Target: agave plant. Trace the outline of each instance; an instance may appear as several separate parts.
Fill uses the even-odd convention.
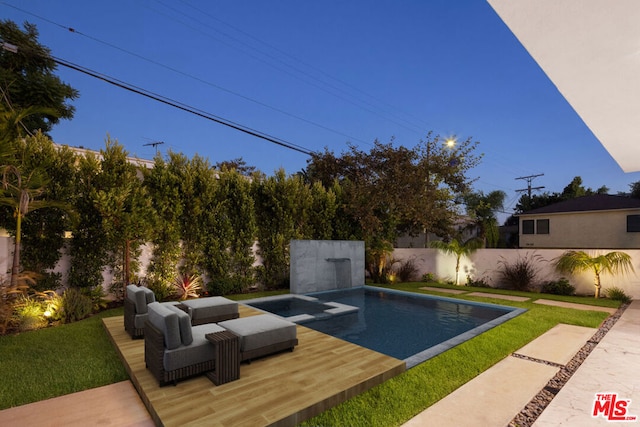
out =
[[[202,288],[202,281],[200,276],[196,274],[181,274],[175,279],[173,284],[177,292],[178,296],[180,300],[184,300],[190,298],[196,298],[200,295],[198,293]]]

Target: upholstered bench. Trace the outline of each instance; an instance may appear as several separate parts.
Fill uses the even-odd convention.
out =
[[[218,296],[214,297],[209,297],[186,300],[180,303],[188,307],[190,313],[192,326],[210,323],[215,323],[239,317],[238,308],[238,303],[223,297]]]
[[[285,350],[289,350],[293,351],[294,347],[298,344],[296,324],[273,315],[263,314],[219,322],[218,325],[238,336],[240,340],[240,361],[248,361],[263,356]]]

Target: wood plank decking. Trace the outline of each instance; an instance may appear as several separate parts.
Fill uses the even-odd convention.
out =
[[[133,383],[156,424],[167,426],[202,425],[213,426],[293,426],[313,416],[397,375],[405,370],[404,362],[315,331],[302,326],[297,325],[299,344],[293,352],[281,353],[241,365],[239,380],[216,387],[205,375],[160,388],[144,364],[144,340],[132,340],[124,330],[123,317],[103,318],[104,325],[125,364]],[[245,317],[260,313],[240,304],[240,316]]]

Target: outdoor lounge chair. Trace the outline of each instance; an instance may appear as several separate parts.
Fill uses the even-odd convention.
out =
[[[128,285],[126,289],[126,297],[124,301],[124,322],[125,330],[129,333],[132,338],[142,338],[144,335],[144,326],[148,316],[147,304],[156,301],[154,293],[146,287],[133,285]]]
[[[179,308],[173,305],[154,302],[148,305],[148,316],[145,326],[145,362],[147,367],[162,386],[197,375],[215,370],[215,356],[212,344],[205,338],[206,334],[225,331],[222,327],[212,323],[195,326],[191,326],[191,320],[188,314]]]

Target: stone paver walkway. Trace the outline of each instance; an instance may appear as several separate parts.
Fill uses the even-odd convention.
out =
[[[490,298],[501,299],[505,300],[521,302],[529,300],[531,298],[526,297],[507,295],[479,292],[474,292],[466,294],[469,296],[483,297]]]
[[[573,303],[564,302],[544,299],[538,299],[532,302],[539,304],[568,308],[582,310],[603,311],[612,314],[618,310],[615,308],[595,306]]]
[[[444,288],[432,287],[422,287],[418,289],[420,289],[430,291],[446,293],[453,294],[462,294],[467,292],[469,291]]]

